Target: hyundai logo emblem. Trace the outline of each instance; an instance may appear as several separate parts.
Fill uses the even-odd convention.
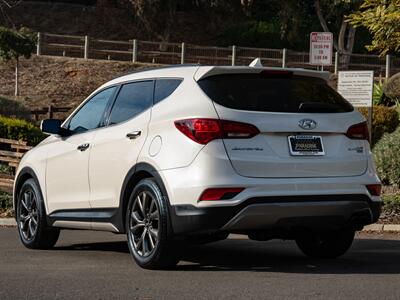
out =
[[[317,127],[317,122],[311,119],[301,119],[298,124],[300,128],[307,130],[311,130]]]

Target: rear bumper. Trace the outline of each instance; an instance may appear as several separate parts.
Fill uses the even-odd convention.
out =
[[[171,220],[174,233],[178,235],[186,235],[220,231],[245,233],[255,231],[281,230],[287,232],[303,229],[316,230],[330,230],[349,227],[360,230],[363,226],[377,221],[381,212],[381,202],[372,201],[366,194],[347,194],[345,195],[319,195],[275,197],[261,197],[251,198],[235,206],[213,207],[197,207],[189,205],[177,205],[171,207]]]

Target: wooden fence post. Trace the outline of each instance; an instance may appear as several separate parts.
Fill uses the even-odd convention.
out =
[[[186,43],[182,42],[181,47],[181,64],[184,64],[185,58],[185,44]]]
[[[37,56],[41,55],[41,41],[42,37],[40,32],[38,32],[37,35],[37,44],[36,55],[39,55]]]
[[[84,42],[84,59],[88,59],[89,57],[89,38],[86,34]]]
[[[234,44],[232,47],[232,59],[231,57],[232,61],[231,62],[232,66],[235,66],[236,62],[236,47]]]
[[[137,56],[138,52],[137,54],[138,49],[137,40],[135,39],[133,39],[132,52],[132,62],[135,63],[137,62]]]
[[[53,117],[53,106],[51,105],[49,105],[48,110],[48,119],[52,119]]]
[[[287,51],[287,50],[285,47],[282,52],[282,68],[286,68]]]
[[[390,76],[391,62],[391,58],[390,54],[387,54],[386,57],[386,64],[385,73],[385,77],[387,80]]]

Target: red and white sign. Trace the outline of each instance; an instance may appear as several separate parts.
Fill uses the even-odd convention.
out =
[[[311,65],[328,66],[332,65],[333,40],[333,34],[329,32],[312,32],[310,35],[310,61],[309,61]]]

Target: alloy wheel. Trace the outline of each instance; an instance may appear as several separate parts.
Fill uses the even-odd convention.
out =
[[[150,193],[145,190],[137,195],[130,212],[129,229],[130,241],[135,251],[139,256],[144,257],[149,256],[154,250],[158,244],[159,226],[159,220],[160,220],[158,203]]]
[[[37,232],[39,219],[37,202],[37,198],[33,190],[28,188],[21,195],[19,201],[20,205],[19,206],[19,217],[18,219],[19,223],[19,227],[23,237],[27,241],[33,240]]]

